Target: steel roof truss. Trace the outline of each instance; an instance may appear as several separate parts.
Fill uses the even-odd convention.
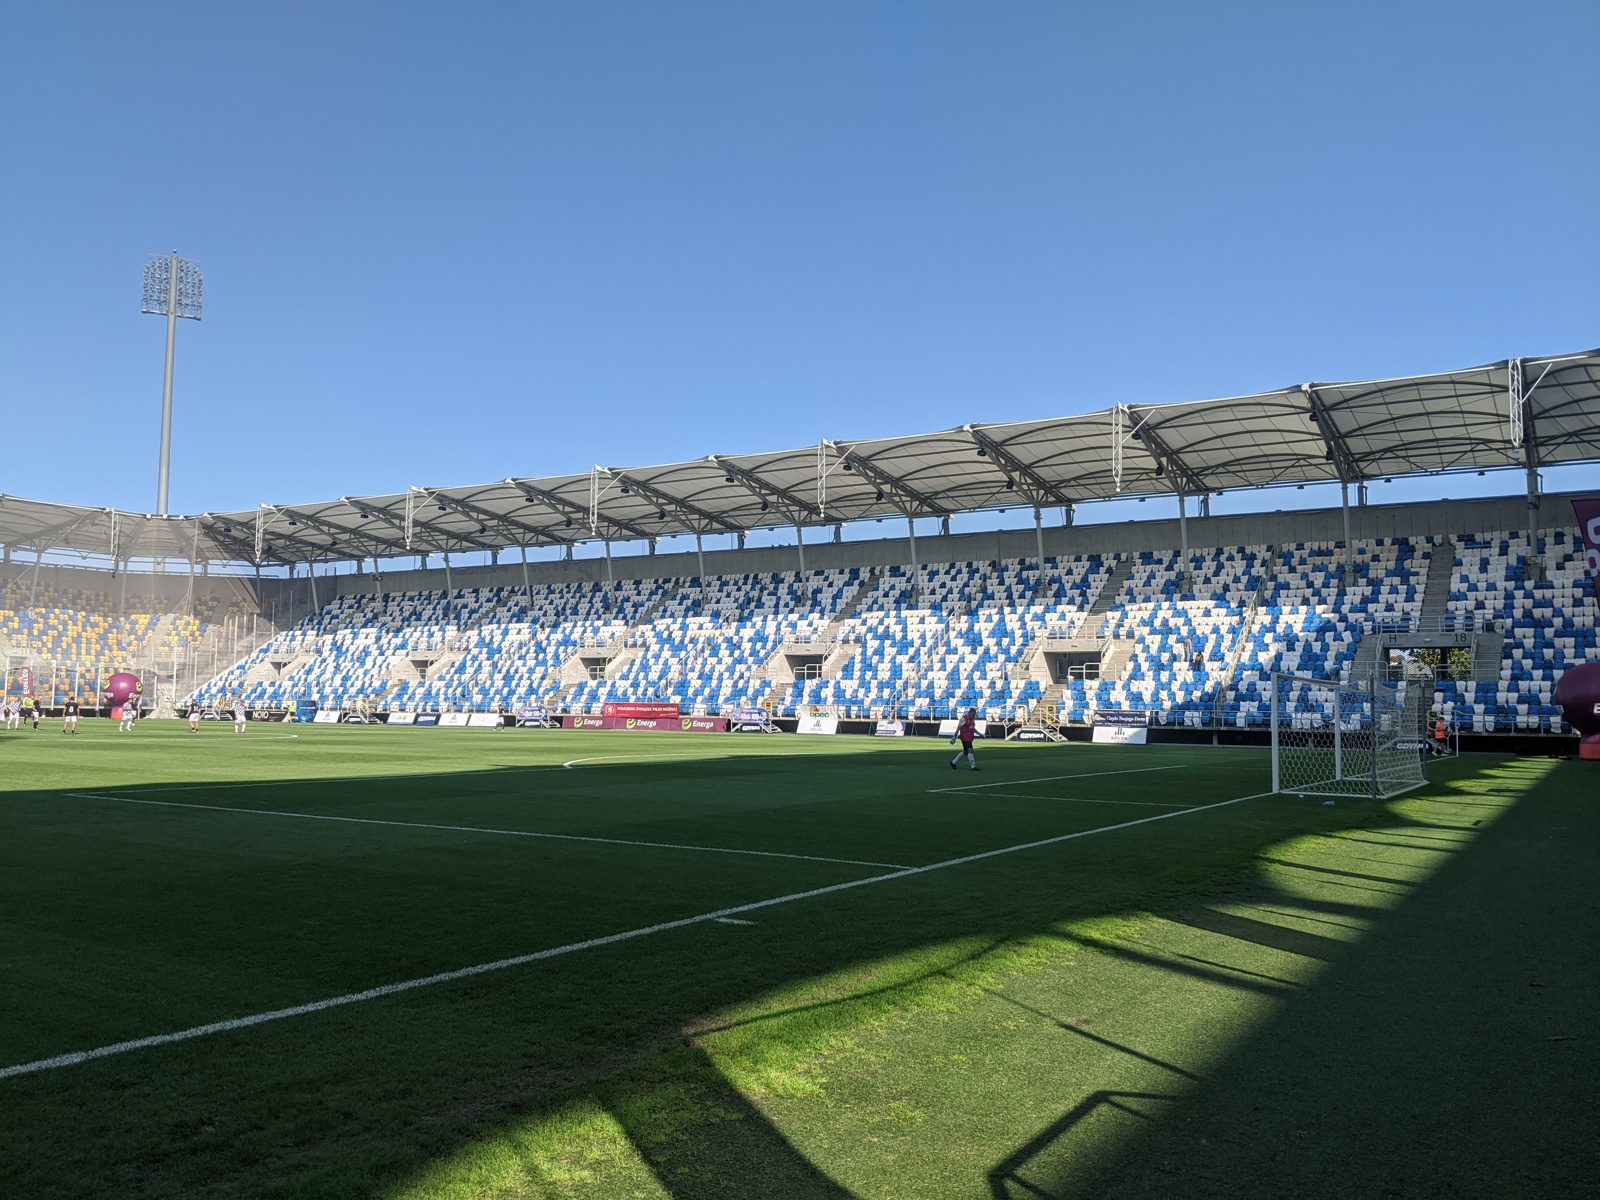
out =
[[[445,552],[466,545],[479,549],[496,550],[502,547],[469,536],[456,533],[418,516],[413,511],[409,522],[413,531],[421,528],[436,540],[425,549]],[[406,516],[396,514],[386,506],[360,502],[365,510],[404,532],[407,524]],[[406,553],[417,553],[417,539],[413,536],[407,541],[395,544],[401,545]],[[421,488],[414,494],[426,494]]]
[[[1313,384],[1306,384],[1301,386],[1313,421],[1326,447],[1329,461],[1333,463],[1343,483],[1357,482],[1365,476],[1355,457],[1338,428],[1330,411]]]
[[[1135,425],[1130,435],[1143,443],[1147,451],[1159,467],[1171,474],[1174,490],[1186,489],[1189,495],[1204,495],[1210,490],[1165,443],[1151,423],[1149,417],[1145,417]]]
[[[565,498],[556,493],[515,478],[505,480],[524,494],[529,499],[537,501],[557,511],[566,513],[570,517],[581,520],[587,527],[591,517],[588,507]],[[606,515],[605,520],[614,530],[621,530],[642,539],[647,539],[653,536],[647,529]]]
[[[884,490],[899,497],[904,502],[895,504],[908,517],[919,515],[947,515],[949,508],[905,483],[898,477],[875,464],[871,458],[856,453],[856,446],[852,445],[841,452],[837,443],[830,442],[842,465],[846,464]],[[913,507],[922,509],[921,513],[913,511]]]
[[[805,519],[822,520],[820,507],[803,499],[791,490],[769,482],[756,473],[731,462],[719,455],[709,455],[707,461],[720,468],[753,495],[766,503],[769,495],[780,502],[780,510],[792,523],[801,524]]]
[[[493,526],[508,539],[509,544],[521,545],[525,534],[530,534],[564,544],[571,544],[574,539],[555,532],[548,527],[529,524],[507,514],[502,514],[444,492],[421,488],[423,494],[472,518],[487,526]]]
[[[961,427],[1010,482],[1013,477],[1024,484],[1023,493],[1037,508],[1048,504],[1071,507],[1073,502],[1035,470],[1014,456],[1009,450],[971,423]]]
[[[662,491],[620,469],[600,468],[606,476],[630,491],[664,508],[671,507],[691,523],[697,520],[706,526],[714,526],[730,533],[742,532],[742,527],[685,500]],[[695,532],[707,532],[703,527]]]
[[[335,539],[350,539],[359,546],[365,542],[370,550],[371,545],[380,545],[404,551],[405,547],[402,541],[382,537],[364,530],[343,526],[319,516],[314,516],[294,508],[271,506],[272,511],[325,533]],[[330,553],[337,547],[329,547]]]

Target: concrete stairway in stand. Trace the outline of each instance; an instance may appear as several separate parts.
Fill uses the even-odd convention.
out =
[[[1454,543],[1446,540],[1442,545],[1433,546],[1428,572],[1424,584],[1423,603],[1419,614],[1425,629],[1440,628],[1440,623],[1447,614],[1450,588],[1456,554]]]

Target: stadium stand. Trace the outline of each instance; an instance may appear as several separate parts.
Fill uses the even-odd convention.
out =
[[[686,713],[715,714],[760,704],[782,718],[819,704],[848,717],[938,718],[973,707],[992,720],[1048,719],[1083,724],[1099,709],[1148,710],[1153,724],[1204,728],[1261,729],[1268,720],[1267,692],[1274,671],[1347,680],[1377,654],[1376,634],[1422,630],[1430,573],[1449,593],[1433,602],[1446,626],[1483,631],[1496,678],[1438,679],[1433,702],[1453,721],[1477,732],[1564,731],[1549,694],[1561,670],[1595,652],[1593,605],[1573,537],[1558,531],[1530,542],[1518,533],[1378,538],[1354,542],[1348,571],[1341,542],[1248,545],[1112,554],[722,575],[340,596],[197,691],[206,703],[241,697],[252,707],[284,707],[299,699],[334,708],[360,706],[417,711],[546,705],[561,712],[596,713],[609,701],[675,701]],[[1054,675],[1032,660],[1051,639],[1101,648],[1088,668]],[[1299,700],[1294,718],[1312,724],[1334,719],[1313,697]],[[1450,573],[1435,573],[1433,556],[1454,554]],[[1529,559],[1546,564],[1530,578]]]

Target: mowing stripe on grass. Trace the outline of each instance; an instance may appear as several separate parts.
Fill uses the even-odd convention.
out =
[[[199,790],[203,791],[263,787],[284,787],[300,785],[361,782],[394,778],[386,775],[351,775],[349,776],[298,778],[173,785],[154,787],[140,787],[139,792],[155,794]],[[406,776],[406,778],[420,781],[463,776],[550,772],[570,769],[565,765],[504,766]],[[660,756],[632,759],[614,764],[621,765],[663,762],[685,762],[704,761],[703,756]],[[572,760],[576,763],[601,762],[597,760]]]
[[[287,1008],[212,1023],[172,1033],[151,1036],[0,1068],[0,1080],[64,1067],[132,1051],[156,1047],[314,1013],[444,983],[451,982],[707,922],[730,923],[726,919],[767,908],[926,873],[1232,805],[1273,793],[1257,793],[1218,802],[1019,844],[735,906],[504,959],[391,984]]]
[[[1008,792],[995,792],[984,798],[1024,798],[1054,801],[1065,803],[1083,803],[1109,805],[1123,805],[1171,808],[1185,808],[1190,806],[1180,803],[1126,800],[1094,799],[1076,797],[1066,797],[1037,794]],[[950,789],[943,789],[947,794]]]
[[[349,823],[605,844],[712,853],[768,857],[850,865],[905,868],[905,864],[766,851],[540,832],[511,830],[294,812],[157,800],[97,793],[65,793],[71,797],[186,809]]]
[[[1016,780],[1005,780],[935,789],[927,789],[931,793],[945,793],[962,792],[1008,786],[1019,786],[1036,782],[1045,782],[1072,779],[1154,772],[1189,768],[1194,764],[1173,764],[1165,766],[1081,773]]]

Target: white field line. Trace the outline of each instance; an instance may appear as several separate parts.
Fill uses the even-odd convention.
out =
[[[66,793],[71,797],[186,809],[348,823],[604,844],[778,858],[852,865],[904,868],[904,864],[766,851],[540,832],[401,821],[322,814],[303,813],[136,798],[99,793]]]
[[[1053,796],[1038,794],[1007,792],[994,792],[987,798],[1025,798],[1045,800],[1067,803],[1079,803],[1160,807],[1167,808],[1186,808],[1190,806],[1179,803],[1100,799]]]
[[[1165,766],[1081,773],[1016,780],[1005,780],[935,789],[928,789],[929,793],[941,793],[962,792],[1000,787],[1015,787],[1037,782],[1046,782],[1073,779],[1155,772],[1188,768],[1192,764],[1173,764]]]
[[[730,907],[486,963],[404,981],[295,1006],[207,1024],[171,1033],[151,1036],[0,1068],[0,1080],[78,1064],[86,1061],[264,1024],[467,978],[707,922],[728,923],[727,918],[816,897],[918,875],[1091,836],[1131,828],[1184,815],[1222,808],[1272,793],[1260,793],[1019,844]]]

